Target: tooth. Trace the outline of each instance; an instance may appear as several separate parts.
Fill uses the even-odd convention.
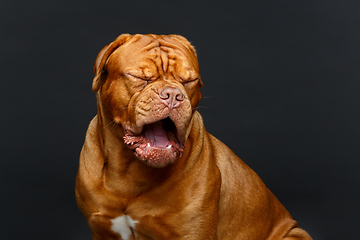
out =
[[[172,146],[173,145],[169,145],[165,148],[171,148]]]
[[[149,144],[148,142],[147,147],[151,147],[150,142]]]

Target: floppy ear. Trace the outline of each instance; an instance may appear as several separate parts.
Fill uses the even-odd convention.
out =
[[[95,76],[93,80],[92,89],[95,93],[99,90],[101,82],[101,76],[106,62],[109,57],[115,50],[126,42],[131,36],[130,34],[123,34],[119,36],[113,41],[113,42],[105,46],[98,54],[95,61],[94,68],[94,72]]]

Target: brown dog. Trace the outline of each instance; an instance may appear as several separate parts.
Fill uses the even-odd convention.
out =
[[[195,50],[185,38],[177,35],[162,36],[150,35],[133,35],[124,34],[102,49],[95,62],[95,77],[93,83],[93,91],[97,92],[98,114],[90,123],[80,158],[79,169],[76,182],[76,197],[78,206],[83,213],[92,231],[93,239],[213,239],[290,240],[311,238],[304,230],[300,229],[288,212],[268,189],[257,175],[226,146],[206,131],[200,115],[196,110],[201,97],[200,91],[201,83]]]

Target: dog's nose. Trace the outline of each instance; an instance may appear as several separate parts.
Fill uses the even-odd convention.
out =
[[[182,102],[184,100],[184,96],[182,92],[177,88],[169,87],[167,87],[161,91],[159,95],[162,100],[166,106],[167,106],[171,109],[178,107]]]

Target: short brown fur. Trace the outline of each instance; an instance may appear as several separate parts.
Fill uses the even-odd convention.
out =
[[[196,110],[201,97],[200,90],[202,84],[195,50],[185,38],[175,35],[133,35],[125,34],[119,36],[115,41],[104,47],[97,57],[94,68],[95,74],[93,89],[97,93],[98,113],[90,123],[80,158],[79,167],[76,183],[76,198],[78,205],[91,229],[94,240],[115,239],[122,239],[120,235],[111,230],[112,224],[111,220],[125,214],[137,222],[129,239],[211,239],[232,240],[236,239],[269,240],[310,240],[311,238],[304,230],[300,229],[289,213],[273,194],[268,190],[256,173],[252,170],[226,146],[206,131],[201,116]],[[139,134],[143,125],[160,119],[164,116],[170,116],[174,122],[178,124],[178,138],[186,147],[183,155],[174,162],[162,167],[151,167],[138,158],[124,142],[123,137],[127,133]],[[164,107],[157,94],[167,87],[176,88],[186,96],[179,107],[172,109]]]

